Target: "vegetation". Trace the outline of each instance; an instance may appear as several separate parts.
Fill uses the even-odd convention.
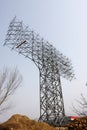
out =
[[[9,104],[7,102],[10,97],[20,85],[22,81],[22,77],[16,67],[15,69],[11,71],[7,68],[3,68],[2,72],[1,70],[0,73],[0,114],[3,113],[1,112],[10,108]]]
[[[76,100],[78,104],[78,108],[77,109],[74,105],[73,108],[74,111],[77,115],[82,116],[87,116],[87,101],[83,94],[81,94],[81,96],[80,100]]]

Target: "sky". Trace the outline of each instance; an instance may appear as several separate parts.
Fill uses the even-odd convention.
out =
[[[71,60],[76,79],[72,80],[71,82],[66,80],[61,77],[62,90],[66,115],[70,115],[74,114],[72,108],[72,104],[73,104],[77,105],[76,100],[76,99],[80,99],[80,95],[82,92],[86,98],[87,94],[87,88],[86,84],[87,80],[87,63],[86,59],[87,53],[87,0],[0,0],[0,60],[0,70],[2,70],[4,66],[6,66],[11,69],[13,69],[17,66],[18,70],[19,70],[23,77],[23,81],[22,84],[11,98],[11,102],[12,108],[5,112],[1,115],[0,122],[5,120],[9,118],[13,114],[17,113],[29,116],[30,118],[35,119],[39,117],[39,84],[39,73],[38,69],[32,61],[22,56],[17,54],[17,52],[13,51],[10,50],[7,46],[3,46],[5,39],[6,34],[10,22],[13,18],[15,15],[20,20],[22,20],[25,25],[27,25],[36,32],[42,37],[46,40],[50,42],[54,47],[61,52]]]

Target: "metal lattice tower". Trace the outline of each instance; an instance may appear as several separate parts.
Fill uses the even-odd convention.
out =
[[[40,120],[42,120],[46,122],[54,124],[59,123],[59,117],[64,117],[65,115],[63,98],[61,85],[60,76],[62,76],[67,79],[71,80],[74,76],[71,63],[69,59],[61,53],[47,41],[46,41],[33,31],[26,26],[20,21],[17,20],[16,17],[10,22],[7,33],[4,45],[6,45],[15,50],[19,53],[30,59],[35,63],[39,70],[40,86]]]

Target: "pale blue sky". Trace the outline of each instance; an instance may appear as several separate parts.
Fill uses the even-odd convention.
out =
[[[2,69],[4,65],[12,68],[16,66],[17,66],[19,70],[23,76],[23,83],[22,87],[18,89],[18,90],[12,98],[11,102],[15,107],[10,110],[2,115],[2,120],[6,119],[15,113],[19,113],[24,114],[34,119],[39,117],[39,74],[38,70],[34,64],[34,63],[13,51],[12,51],[7,47],[3,47],[4,42],[9,23],[15,15],[16,15],[19,20],[23,20],[24,24],[29,26],[32,30],[33,29],[40,34],[40,36],[47,40],[52,44],[65,55],[69,58],[71,59],[76,77],[76,79],[71,82],[68,81],[64,79],[62,79],[62,85],[64,100],[66,114],[70,115],[71,114],[72,115],[73,113],[71,109],[72,105],[72,103],[75,103],[75,99],[80,97],[80,93],[83,93],[86,97],[87,95],[87,88],[85,85],[87,81],[87,63],[86,59],[87,53],[87,0],[0,0],[0,60],[0,69]]]

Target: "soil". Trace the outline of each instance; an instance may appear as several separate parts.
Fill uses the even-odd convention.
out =
[[[22,115],[17,114],[15,115],[14,115],[7,121],[0,125],[0,130],[56,130],[56,129],[47,124],[43,122],[38,122],[34,120],[32,120],[27,117]]]
[[[87,115],[86,117],[82,117],[74,120],[70,123],[68,124],[64,127],[53,127],[47,124],[47,123],[35,121],[36,120],[32,120],[26,116],[20,115],[21,114],[17,114],[15,115],[14,115],[7,121],[1,124],[0,125],[0,130],[87,130]]]

